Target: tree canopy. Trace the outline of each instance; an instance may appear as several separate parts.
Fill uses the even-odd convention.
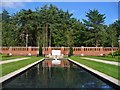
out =
[[[40,8],[36,8],[35,12],[30,9],[27,10],[23,9],[16,13],[12,15],[10,15],[8,11],[4,10],[3,11],[0,15],[2,15],[2,19],[0,22],[1,24],[2,22],[2,46],[38,46],[42,47],[55,46],[59,47],[63,46],[67,46],[71,47],[74,46],[78,47],[83,46],[118,46],[117,39],[120,34],[120,20],[115,21],[114,23],[108,26],[104,24],[105,18],[106,18],[105,14],[100,14],[98,10],[89,10],[86,14],[87,20],[84,20],[83,18],[83,22],[80,21],[73,17],[73,13],[69,13],[69,11],[64,11],[55,6],[51,4],[49,5],[44,5],[44,6]]]

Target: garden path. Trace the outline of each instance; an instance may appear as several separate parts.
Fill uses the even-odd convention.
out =
[[[98,59],[90,58],[82,57],[80,58],[85,59],[93,61],[100,62],[108,64],[117,65],[115,66],[120,66],[120,62],[109,61]]]
[[[22,60],[29,59],[31,57],[26,57],[24,58],[19,58],[10,60],[0,61],[0,64],[11,63],[9,62],[14,62]]]

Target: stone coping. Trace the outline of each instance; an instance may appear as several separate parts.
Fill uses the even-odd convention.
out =
[[[120,86],[120,80],[114,78],[103,73],[93,69],[84,65],[79,63],[80,62],[77,62],[69,58],[68,60],[75,63],[76,64],[90,71],[95,74],[96,74],[101,77],[113,83],[118,86]]]
[[[6,75],[2,77],[0,77],[0,83],[2,83],[7,80],[15,76],[16,75],[17,75],[31,67],[40,62],[44,60],[44,59],[45,58],[41,59],[35,62],[24,67],[17,70]]]

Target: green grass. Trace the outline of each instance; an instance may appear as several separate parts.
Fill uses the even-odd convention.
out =
[[[118,76],[120,73],[118,71],[120,68],[120,67],[113,65],[103,63],[99,62],[91,61],[85,59],[81,59],[80,57],[71,56],[73,57],[70,57],[71,59],[76,61],[89,67],[101,72],[113,77],[114,78],[115,78],[120,80],[120,77]],[[119,69],[118,70],[118,68],[119,68]],[[119,74],[118,75],[118,73],[119,73]]]
[[[30,57],[32,58],[20,61],[14,62],[4,64],[0,65],[2,66],[2,76],[6,75],[14,71],[26,66],[32,63],[41,59],[43,57]]]
[[[103,56],[87,56],[85,57],[92,58],[103,60],[112,61],[116,62],[120,62],[120,56],[118,57],[117,55],[114,59],[112,56],[101,57]]]
[[[10,56],[4,55],[0,55],[2,61],[6,60],[10,60],[20,58],[27,57],[25,56]]]

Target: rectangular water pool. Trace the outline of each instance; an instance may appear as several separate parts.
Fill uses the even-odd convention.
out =
[[[31,88],[72,88],[76,89],[87,88],[99,88],[103,89],[106,88],[114,90],[114,88],[109,85],[90,73],[78,66],[67,60],[60,60],[61,63],[58,65],[54,65],[52,64],[52,60],[47,59],[38,64],[34,66],[22,73],[3,83],[3,90],[6,89],[10,89]]]

